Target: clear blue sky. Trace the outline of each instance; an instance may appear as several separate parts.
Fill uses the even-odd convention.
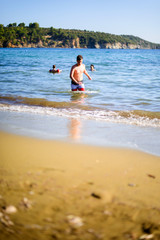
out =
[[[115,34],[127,34],[137,36],[149,41],[156,43],[160,43],[160,0],[85,0],[56,0],[0,0],[0,23],[6,26],[10,23],[16,22],[18,24],[23,22],[27,25],[34,22],[38,22],[41,27],[50,27],[52,26],[56,28],[89,30],[94,31],[98,31]]]

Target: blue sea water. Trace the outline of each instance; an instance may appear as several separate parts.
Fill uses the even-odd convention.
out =
[[[0,49],[0,110],[10,112],[37,114],[45,116],[62,116],[68,118],[76,118],[84,120],[89,119],[95,121],[99,121],[109,123],[116,123],[142,127],[148,127],[160,132],[160,50],[131,50],[87,49],[44,49],[40,48],[32,49],[26,49]],[[79,92],[73,93],[70,89],[70,81],[69,74],[72,65],[76,63],[76,58],[80,53],[83,57],[85,66],[93,81],[91,81],[84,75],[85,91],[84,93]],[[63,71],[59,74],[55,74],[49,73],[49,69],[51,69],[53,64]],[[90,64],[94,64],[96,71],[90,72]]]

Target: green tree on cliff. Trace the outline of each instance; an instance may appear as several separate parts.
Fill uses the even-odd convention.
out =
[[[35,22],[36,23],[31,23],[29,24],[29,28],[39,28],[39,24]]]
[[[25,27],[25,23],[21,23],[17,26],[20,27]]]

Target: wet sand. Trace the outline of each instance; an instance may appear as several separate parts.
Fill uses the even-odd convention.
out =
[[[31,239],[61,239],[65,240],[78,239],[82,240],[91,239],[160,239],[160,157],[129,149],[97,147],[70,143],[59,141],[43,140],[9,134],[2,132],[0,134],[0,239]]]

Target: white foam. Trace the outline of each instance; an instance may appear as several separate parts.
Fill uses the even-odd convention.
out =
[[[82,95],[87,94],[97,94],[100,92],[97,90],[92,90],[78,91],[74,91],[74,92],[71,90],[68,91],[68,92],[75,95],[76,94],[84,94]]]
[[[126,117],[119,115],[119,112],[100,110],[89,111],[78,109],[70,109],[72,108],[67,109],[63,109],[44,107],[36,106],[16,105],[10,105],[0,104],[0,110],[3,111],[9,111],[24,112],[38,114],[54,116],[72,117],[82,119],[87,119],[99,121],[103,121],[113,123],[119,123],[133,125],[143,126],[152,127],[156,127],[160,128],[160,119],[154,118],[155,119],[150,119],[146,117],[142,117],[138,116],[138,117],[130,113],[130,117]]]

